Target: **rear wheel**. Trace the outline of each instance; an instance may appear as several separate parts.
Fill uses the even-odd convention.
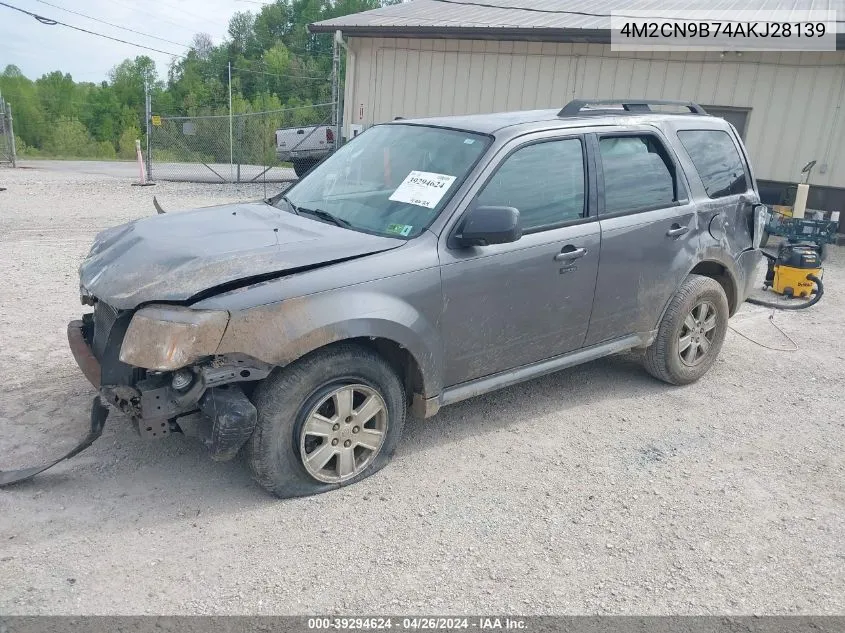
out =
[[[292,163],[294,171],[297,177],[301,178],[309,172],[313,167],[317,161],[306,159],[302,159],[298,160],[293,160]]]
[[[387,362],[366,348],[351,344],[342,344],[320,350],[274,373],[255,390],[254,401],[259,414],[256,429],[246,447],[247,457],[256,482],[279,497],[303,496],[323,492],[356,482],[376,472],[388,463],[401,437],[406,409],[402,384]]]
[[[645,353],[645,368],[652,376],[671,384],[679,385],[693,383],[706,373],[715,361],[723,344],[727,329],[729,314],[728,302],[722,286],[713,279],[697,275],[690,275],[672,299],[660,323],[655,340]]]

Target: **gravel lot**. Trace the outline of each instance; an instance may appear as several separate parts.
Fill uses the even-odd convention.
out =
[[[432,420],[411,422],[392,466],[354,487],[317,497],[279,502],[252,483],[242,462],[214,464],[196,441],[176,435],[160,443],[143,442],[119,416],[113,415],[102,438],[88,451],[27,483],[0,491],[0,614],[190,614],[419,613],[842,614],[845,610],[845,318],[845,248],[833,249],[826,267],[827,294],[818,306],[805,312],[776,314],[774,321],[800,345],[799,353],[773,352],[730,332],[719,362],[701,382],[673,389],[646,376],[633,355],[616,356],[446,408]],[[131,180],[52,165],[0,172],[0,262],[0,468],[20,467],[55,454],[83,435],[93,390],[76,369],[65,342],[65,324],[80,314],[76,270],[97,230],[153,213],[152,196],[172,210],[261,196],[261,187],[161,183],[151,188],[130,187]],[[731,323],[736,329],[771,346],[789,346],[768,320],[770,311],[746,305]]]

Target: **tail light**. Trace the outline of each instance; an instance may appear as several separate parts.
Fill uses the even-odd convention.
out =
[[[329,143],[333,143],[335,139],[334,135],[334,131],[329,127],[327,127],[326,130],[326,141]]]

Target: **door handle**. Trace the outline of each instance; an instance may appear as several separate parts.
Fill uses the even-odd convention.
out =
[[[689,230],[689,226],[681,226],[677,223],[674,223],[666,233],[667,237],[678,237],[688,232]]]
[[[562,261],[569,261],[577,259],[587,254],[587,249],[574,247],[573,245],[566,245],[561,251],[561,252],[554,256],[554,260],[559,262]]]

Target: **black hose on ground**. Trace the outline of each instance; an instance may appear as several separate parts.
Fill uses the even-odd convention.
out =
[[[749,297],[746,302],[756,305],[781,310],[799,310],[808,308],[816,304],[822,298],[824,291],[823,284],[820,278],[812,274],[808,274],[806,278],[816,284],[816,289],[812,298],[805,302],[790,304],[777,303],[773,302],[769,302]]]

